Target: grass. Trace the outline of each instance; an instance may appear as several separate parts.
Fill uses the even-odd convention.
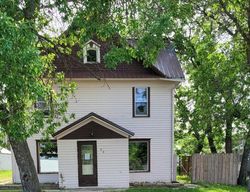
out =
[[[194,186],[192,188],[187,186],[188,187],[177,188],[173,188],[157,187],[153,188],[145,187],[131,188],[125,192],[247,192],[247,189],[243,187],[237,186],[233,186],[214,184],[209,184],[199,183],[201,184],[193,185]],[[184,184],[191,184],[191,180],[190,177],[186,176],[177,176],[177,181]],[[197,187],[193,188],[195,185]]]
[[[207,185],[203,184],[201,185],[200,185],[195,188],[177,188],[179,189],[174,188],[170,189],[172,188],[132,188],[126,191],[129,192],[153,192],[151,191],[158,192],[247,192],[247,189],[243,187],[234,186],[218,185]]]
[[[8,170],[0,170],[0,184],[4,184],[11,183],[12,179],[12,171]]]
[[[177,179],[178,182],[185,184],[191,183],[191,178],[189,176],[185,175],[178,175],[176,179]]]

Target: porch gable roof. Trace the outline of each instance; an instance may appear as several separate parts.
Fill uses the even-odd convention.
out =
[[[63,128],[54,133],[53,136],[56,139],[61,139],[74,132],[81,128],[84,129],[84,126],[94,122],[95,124],[99,124],[101,128],[102,127],[108,129],[107,131],[111,131],[115,134],[119,134],[121,136],[125,138],[130,138],[128,137],[134,136],[134,133],[113,122],[93,112],[92,112],[77,120]]]

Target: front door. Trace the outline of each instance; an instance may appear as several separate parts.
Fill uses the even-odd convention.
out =
[[[78,172],[79,186],[97,186],[97,158],[96,141],[80,141],[77,143],[78,151]]]

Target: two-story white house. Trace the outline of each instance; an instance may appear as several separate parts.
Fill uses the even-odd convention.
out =
[[[128,188],[130,183],[139,182],[170,182],[175,180],[173,172],[176,168],[173,164],[174,117],[174,91],[179,82],[184,80],[184,75],[173,48],[170,44],[159,53],[156,63],[149,68],[145,68],[142,62],[134,60],[131,64],[120,63],[116,70],[106,69],[103,60],[103,56],[107,50],[107,45],[103,42],[91,40],[85,44],[83,60],[77,56],[77,48],[74,48],[71,57],[57,58],[55,62],[58,71],[64,71],[67,78],[77,83],[77,89],[75,94],[69,99],[68,114],[74,113],[76,118],[56,132],[52,141],[53,147],[47,150],[39,135],[28,139],[30,150],[36,166],[40,183],[59,183],[60,188],[77,188],[93,186],[104,188]],[[13,181],[18,184],[20,180],[18,169],[13,156]]]

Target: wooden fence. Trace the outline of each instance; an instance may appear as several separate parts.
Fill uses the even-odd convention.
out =
[[[227,184],[236,185],[239,172],[241,157],[239,154],[205,154],[207,155],[194,154],[192,157],[192,182],[203,182],[214,183]]]

